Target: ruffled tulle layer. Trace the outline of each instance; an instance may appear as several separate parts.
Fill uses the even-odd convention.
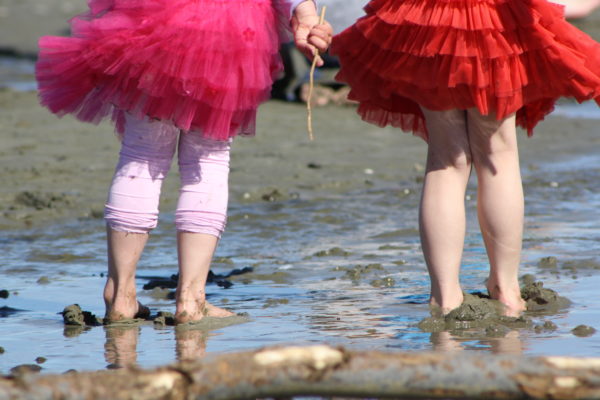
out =
[[[281,67],[278,53],[280,33],[277,26],[281,16],[268,0],[89,0],[90,11],[71,20],[72,37],[44,37],[39,40],[40,52],[36,70],[41,102],[57,115],[72,114],[84,121],[97,123],[109,115],[117,122],[117,129],[121,131],[125,112],[141,117],[145,116],[171,122],[184,131],[197,131],[207,138],[225,140],[237,134],[253,134],[257,107],[269,97],[271,85]]]
[[[600,105],[600,45],[564,20],[562,7],[540,0],[372,0],[365,9],[368,14],[333,39],[332,52],[340,57],[341,68],[337,78],[351,85],[350,99],[360,102],[358,111],[366,121],[382,126],[393,125],[427,138],[427,132],[420,106],[434,110],[478,108],[482,114],[495,114],[498,120],[516,112],[518,123],[531,133],[536,124],[552,111],[558,97],[571,97],[580,102],[594,98]]]

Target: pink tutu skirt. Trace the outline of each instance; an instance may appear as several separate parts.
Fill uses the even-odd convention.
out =
[[[58,115],[72,114],[82,121],[97,123],[109,115],[116,122],[117,131],[122,132],[125,113],[167,121],[184,131],[198,131],[207,139],[226,140],[238,134],[254,135],[257,106],[269,98],[272,82],[282,68],[278,52],[281,35],[279,25],[282,17],[269,0],[89,0],[89,11],[71,20],[72,35],[68,37],[42,37],[39,42],[40,51],[36,69],[41,103]]]

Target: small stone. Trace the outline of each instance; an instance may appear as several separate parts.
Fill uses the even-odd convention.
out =
[[[40,356],[41,357],[37,357],[35,360],[37,364],[42,364],[48,360],[44,357]]]
[[[83,327],[88,326],[97,326],[102,325],[103,321],[92,313],[88,311],[83,311],[78,304],[73,304],[64,308],[61,313],[63,317],[63,321],[65,325],[70,326],[79,326]]]
[[[319,257],[336,256],[340,256],[345,257],[350,255],[351,253],[339,247],[334,247],[327,250],[317,251],[319,252],[314,253],[314,256]]]
[[[551,269],[555,269],[558,267],[558,263],[557,258],[552,256],[547,256],[549,257],[542,257],[538,263],[538,267],[543,268]]]
[[[42,285],[49,284],[50,282],[49,278],[45,276],[41,276],[37,281],[37,283]]]
[[[10,294],[8,290],[2,289],[4,290],[0,290],[0,298],[4,298],[4,299],[8,298]]]
[[[549,331],[554,331],[558,329],[557,325],[554,322],[550,321],[545,321],[543,325],[544,330]]]
[[[395,285],[395,281],[393,278],[389,277],[384,277],[384,278],[371,281],[371,286],[376,287],[394,287]]]
[[[4,354],[5,353],[5,349],[1,346],[0,347],[0,354]]]
[[[536,279],[534,275],[530,274],[526,274],[521,277],[522,284],[526,286],[533,284],[534,282],[535,284]]]
[[[578,325],[578,326],[574,328],[571,332],[576,336],[581,337],[588,337],[593,335],[596,331],[596,329],[592,327],[584,325]]]

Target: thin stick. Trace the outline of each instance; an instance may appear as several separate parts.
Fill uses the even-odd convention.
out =
[[[318,51],[319,50],[315,49],[313,55],[313,59],[310,71],[309,78],[309,88],[307,102],[307,123],[309,139],[310,141],[314,140],[312,125],[312,109],[311,105],[314,86],[314,74],[316,67],[317,61],[319,57]],[[323,24],[324,22],[326,10],[326,6],[323,6],[321,11],[319,24]]]

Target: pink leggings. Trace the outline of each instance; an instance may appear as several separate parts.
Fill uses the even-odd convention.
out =
[[[162,183],[170,168],[176,147],[178,150],[178,160],[181,182],[179,199],[175,216],[175,222],[178,231],[209,234],[219,237],[225,228],[228,197],[228,185],[230,141],[217,141],[204,139],[196,133],[180,134],[179,130],[171,125],[159,121],[141,120],[128,116],[119,160],[110,189],[107,203],[105,207],[105,219],[109,227],[114,230],[136,233],[147,233],[157,226],[159,212],[158,207]]]

